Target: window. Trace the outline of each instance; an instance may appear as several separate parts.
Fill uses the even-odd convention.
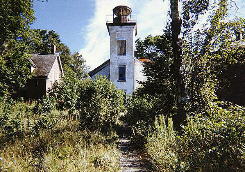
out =
[[[118,81],[121,82],[125,82],[126,80],[126,66],[124,65],[120,66],[119,67],[119,76]]]
[[[117,40],[117,54],[121,56],[122,56],[126,55],[126,40]]]

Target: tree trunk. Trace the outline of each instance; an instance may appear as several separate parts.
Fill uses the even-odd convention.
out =
[[[182,52],[181,41],[179,37],[181,30],[182,20],[180,19],[178,6],[179,8],[179,0],[170,0],[170,8],[171,26],[172,42],[173,58],[174,58],[172,66],[172,71],[175,87],[176,93],[176,97],[177,113],[173,116],[174,125],[177,130],[181,130],[180,124],[184,124],[184,123],[186,119],[186,115],[184,102],[185,94],[185,87],[181,70],[182,62]]]

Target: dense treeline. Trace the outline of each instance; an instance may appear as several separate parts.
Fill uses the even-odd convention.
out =
[[[89,79],[72,81],[66,78],[61,84],[56,86],[48,96],[37,102],[29,104],[11,100],[1,100],[0,117],[0,149],[2,150],[0,156],[0,169],[4,170],[6,169],[26,171],[43,170],[53,170],[64,169],[75,171],[94,171],[98,170],[107,171],[119,171],[119,152],[116,148],[115,142],[117,138],[115,130],[119,123],[119,119],[124,109],[124,96],[123,92],[116,89],[114,85],[104,78],[98,78],[95,82]]]
[[[59,170],[72,171],[119,171],[119,151],[116,146],[115,142],[118,137],[115,132],[115,129],[119,123],[118,120],[124,110],[124,94],[105,78],[99,78],[95,81],[90,80],[87,76],[87,69],[84,61],[81,55],[77,53],[71,54],[69,48],[61,42],[58,34],[54,31],[50,31],[38,29],[30,29],[30,25],[34,19],[34,13],[31,0],[4,0],[0,2],[0,28],[1,32],[0,39],[0,151],[0,171],[10,170],[13,171],[55,171]],[[53,45],[56,45],[57,51],[60,55],[65,75],[60,83],[56,83],[53,88],[46,96],[39,100],[25,101],[17,94],[25,85],[28,79],[32,77],[30,71],[30,64],[29,59],[32,54],[51,54]]]
[[[12,0],[2,0],[0,3],[0,22],[1,24],[0,29],[1,33],[0,38],[0,96],[13,96],[17,94],[25,85],[27,81],[31,76],[30,69],[30,63],[28,59],[31,57],[31,54],[51,54],[53,45],[56,45],[57,51],[60,55],[65,74],[69,75],[73,74],[74,76],[82,78],[85,77],[85,72],[86,72],[82,56],[77,53],[72,54],[67,46],[62,43],[60,39],[58,34],[54,31],[50,31],[38,29],[31,29],[30,25],[35,19],[31,0],[25,1],[27,0],[10,1]]]
[[[146,148],[156,166],[159,171],[241,171],[245,168],[244,155],[245,151],[244,147],[245,143],[245,110],[243,101],[245,95],[243,91],[244,79],[243,79],[245,63],[244,62],[244,56],[245,50],[243,46],[244,24],[244,18],[236,18],[232,20],[227,19],[228,14],[233,2],[226,0],[219,0],[213,4],[209,1],[187,1],[183,2],[182,7],[183,15],[178,14],[178,0],[171,0],[170,21],[162,36],[149,36],[143,40],[137,40],[137,56],[147,58],[151,61],[145,64],[144,72],[148,80],[142,83],[142,88],[138,89],[128,103],[127,107],[128,112],[124,119],[131,127],[136,138],[144,138]],[[211,14],[203,25],[199,25],[199,17],[206,13]],[[177,52],[176,47],[180,48]]]
[[[0,0],[0,130],[0,170],[41,171],[53,171],[57,170],[76,171],[119,171],[119,153],[115,143],[118,136],[115,132],[124,121],[130,128],[137,145],[144,144],[145,148],[157,170],[162,171],[242,171],[245,167],[245,113],[243,85],[244,68],[245,64],[243,39],[244,31],[244,18],[236,18],[228,21],[229,10],[232,6],[231,1],[227,0],[219,0],[213,3],[207,0],[190,0],[182,2],[182,15],[179,11],[179,0],[170,0],[170,21],[161,36],[149,36],[143,40],[137,40],[137,57],[149,58],[149,62],[145,64],[144,72],[147,79],[135,93],[125,101],[125,95],[106,79],[101,77],[94,81],[87,78],[84,60],[78,53],[72,54],[67,46],[62,43],[57,32],[38,29],[33,30],[29,27],[34,18],[32,6],[32,1],[20,0],[16,1],[6,0]],[[13,99],[17,93],[31,76],[29,68],[29,59],[31,53],[49,54],[54,43],[60,55],[65,72],[64,77],[60,83],[56,83],[48,95],[37,101],[31,103]],[[210,14],[203,26],[198,22],[202,15]]]

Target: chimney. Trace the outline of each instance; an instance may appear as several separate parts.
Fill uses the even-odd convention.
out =
[[[56,45],[52,44],[51,52],[52,54],[56,54]]]

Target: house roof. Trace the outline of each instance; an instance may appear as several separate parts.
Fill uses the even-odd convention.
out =
[[[96,68],[89,72],[89,76],[91,77],[97,73],[108,65],[110,64],[110,59],[106,61],[102,64]]]
[[[56,59],[57,58],[59,60],[59,56],[58,54],[54,54],[44,55],[33,54],[31,58],[31,62],[33,62],[35,68],[33,72],[34,72],[34,76],[41,76],[39,77],[43,76],[47,77],[49,74]],[[61,66],[60,66],[61,68],[62,73],[63,73],[62,68]],[[61,65],[60,62],[59,62],[59,66],[60,65]]]

